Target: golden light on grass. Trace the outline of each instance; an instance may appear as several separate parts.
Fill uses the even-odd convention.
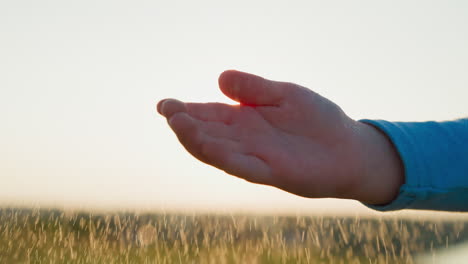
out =
[[[142,213],[116,213],[66,212],[58,210],[0,208],[0,263],[7,263],[145,263],[414,263],[418,255],[425,253],[436,254],[437,250],[447,248],[468,238],[468,221],[461,219],[444,220],[440,219],[405,219],[394,217],[378,218],[372,217],[278,216],[246,215],[237,215]]]

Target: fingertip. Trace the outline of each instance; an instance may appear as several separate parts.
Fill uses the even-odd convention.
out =
[[[279,82],[271,81],[260,76],[244,72],[233,70],[227,70],[221,74],[218,81],[221,91],[230,98],[244,105],[278,105],[285,96],[286,86]]]
[[[227,70],[221,73],[218,79],[218,82],[220,90],[227,96],[232,99],[238,101],[238,96],[239,88],[243,72],[242,72],[230,69],[232,70]]]
[[[224,91],[224,87],[226,87],[229,83],[230,77],[235,70],[225,70],[219,75],[218,80],[218,84],[221,90]]]
[[[181,112],[187,112],[187,109],[184,103],[178,100],[174,99],[165,99],[158,103],[158,112],[167,118],[169,118],[176,113]]]
[[[227,79],[228,81],[228,78],[234,74],[241,73],[238,71],[233,69],[230,69],[223,71],[220,75],[218,79],[219,84],[220,83],[224,83]]]

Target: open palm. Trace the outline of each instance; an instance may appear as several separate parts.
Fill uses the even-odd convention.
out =
[[[185,148],[199,160],[223,170],[228,173],[252,182],[274,186],[289,192],[306,197],[340,197],[353,198],[363,175],[363,162],[361,134],[362,124],[347,117],[339,107],[330,101],[306,88],[290,83],[270,81],[258,76],[236,71],[226,71],[219,77],[219,86],[223,93],[234,100],[238,101],[241,105],[231,105],[216,103],[185,103],[172,99],[165,99],[158,103],[158,111],[167,118],[169,124]]]

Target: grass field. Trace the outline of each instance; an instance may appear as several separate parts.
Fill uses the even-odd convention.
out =
[[[229,215],[195,215],[152,213],[112,213],[70,212],[57,210],[1,208],[0,213],[0,263],[413,263],[415,255],[427,252],[434,252],[439,248],[445,248],[468,239],[468,222],[461,220],[420,220],[375,218],[299,216],[295,217],[279,216]]]

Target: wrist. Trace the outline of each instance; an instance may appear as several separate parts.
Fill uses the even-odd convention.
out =
[[[380,205],[387,204],[394,200],[397,196],[401,185],[404,184],[404,169],[403,164],[397,150],[386,134],[385,134],[377,128],[369,124],[361,122],[356,122],[358,130],[359,150],[359,155],[361,162],[361,174],[359,178],[360,184],[353,198],[367,204]]]

